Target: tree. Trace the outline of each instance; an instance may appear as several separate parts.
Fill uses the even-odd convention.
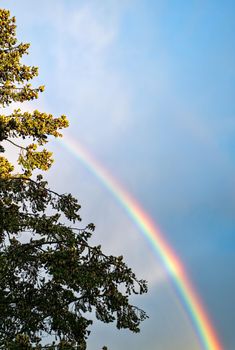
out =
[[[41,148],[47,143],[50,136],[61,136],[59,130],[68,126],[68,119],[64,116],[56,118],[50,114],[43,113],[36,110],[31,113],[16,109],[10,115],[0,114],[0,150],[2,154],[10,143],[19,150],[18,163],[21,167],[21,172],[14,171],[14,167],[5,155],[0,156],[0,330],[0,349],[41,349],[44,336],[50,335],[51,343],[45,348],[72,349],[85,349],[90,326],[92,322],[87,315],[94,313],[97,319],[107,323],[115,321],[118,328],[127,328],[134,332],[139,332],[139,323],[147,317],[145,312],[130,303],[129,297],[133,294],[141,294],[147,292],[146,281],[137,279],[134,273],[123,261],[123,256],[109,256],[103,253],[100,246],[91,246],[88,241],[94,230],[94,225],[90,224],[81,229],[75,225],[82,220],[79,214],[80,204],[71,194],[59,194],[49,188],[42,175],[34,175],[34,169],[48,170],[53,162],[52,155],[48,150]],[[22,56],[28,53],[29,44],[17,43],[15,18],[10,16],[9,10],[0,9],[0,104],[3,110],[13,102],[23,102],[38,98],[38,94],[44,90],[43,85],[35,88],[29,83],[38,73],[37,68],[20,63]]]

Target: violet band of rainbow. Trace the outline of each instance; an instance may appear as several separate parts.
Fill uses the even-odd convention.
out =
[[[165,268],[174,284],[183,305],[194,326],[195,331],[204,350],[224,350],[221,344],[217,334],[207,313],[188,276],[182,263],[166,240],[161,232],[148,214],[144,210],[141,206],[118,182],[107,170],[104,166],[97,161],[87,149],[79,143],[76,139],[70,136],[64,136],[61,142],[74,156],[84,163],[87,168],[91,171],[114,196],[126,211],[140,230],[143,235],[149,242],[152,247],[157,253]]]

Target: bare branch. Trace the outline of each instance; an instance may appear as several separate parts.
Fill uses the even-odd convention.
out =
[[[17,147],[24,150],[28,150],[24,147],[19,145],[8,139],[4,139],[7,141]]]

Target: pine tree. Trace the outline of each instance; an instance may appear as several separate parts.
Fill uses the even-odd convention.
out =
[[[50,136],[61,137],[60,129],[68,127],[68,119],[63,115],[57,118],[52,115],[37,111],[25,112],[18,108],[8,115],[2,114],[7,106],[15,102],[21,103],[38,98],[39,93],[45,90],[43,86],[33,87],[30,82],[38,73],[38,68],[21,63],[22,56],[28,53],[29,45],[17,42],[15,18],[10,16],[9,10],[0,9],[0,105],[2,109],[0,117],[0,197],[0,349],[41,349],[43,337],[50,335],[51,343],[45,348],[52,349],[86,349],[86,341],[90,332],[89,327],[93,322],[86,316],[93,312],[97,319],[107,323],[115,321],[118,328],[126,328],[138,333],[140,322],[147,317],[145,312],[130,303],[129,298],[132,294],[141,294],[147,292],[146,281],[137,279],[134,273],[124,262],[122,256],[109,256],[103,253],[100,246],[91,246],[88,241],[94,230],[94,224],[89,224],[84,229],[77,226],[81,219],[79,214],[80,204],[71,194],[59,194],[49,188],[42,175],[34,176],[34,170],[48,170],[53,163],[52,154],[44,147]],[[14,166],[3,153],[9,144],[15,145],[18,156],[18,162],[22,171],[15,171]]]

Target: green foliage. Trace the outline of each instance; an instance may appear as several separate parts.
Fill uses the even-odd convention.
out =
[[[89,313],[95,314],[97,319],[107,323],[115,321],[118,328],[127,328],[134,332],[139,332],[139,323],[147,317],[145,312],[130,303],[129,298],[131,294],[141,294],[147,291],[146,281],[139,280],[128,266],[123,261],[122,256],[115,257],[104,254],[99,246],[91,246],[88,241],[94,230],[93,223],[82,229],[75,226],[81,219],[79,213],[80,205],[71,194],[59,194],[51,190],[41,174],[33,179],[32,174],[34,169],[48,170],[52,163],[52,154],[45,149],[37,150],[48,142],[48,136],[61,137],[59,130],[69,126],[65,115],[55,119],[52,115],[36,111],[29,113],[17,109],[9,115],[0,114],[0,142],[13,144],[19,152],[18,161],[22,168],[22,173],[14,173],[14,167],[5,156],[0,156],[0,349],[20,350],[42,349],[42,340],[48,335],[54,340],[44,348],[51,349],[86,349],[86,340],[90,332],[88,327],[93,323],[88,317]],[[9,11],[0,10],[0,104],[3,108],[13,102],[24,102],[38,97],[38,92],[42,91],[44,87],[32,88],[28,81],[37,75],[37,68],[23,65],[20,60],[29,48],[29,44],[18,44],[15,35],[15,19],[10,17]],[[21,140],[26,140],[29,144],[22,146]],[[4,152],[5,146],[1,145],[0,151]]]
[[[44,86],[40,86],[37,88],[32,88],[28,81],[38,75],[38,68],[25,65],[20,62],[23,55],[28,53],[29,44],[17,43],[16,34],[15,18],[10,16],[9,10],[0,10],[0,82],[1,86],[0,99],[0,104],[4,106],[8,105],[12,102],[22,102],[34,99],[38,97],[38,93],[44,90]]]
[[[0,141],[7,140],[11,143],[13,138],[21,139],[31,138],[36,142],[25,147],[19,146],[21,150],[18,160],[18,162],[22,167],[24,177],[28,177],[32,175],[32,170],[37,168],[43,170],[48,170],[53,162],[52,154],[44,149],[36,152],[38,147],[46,143],[49,135],[57,137],[62,135],[58,130],[68,126],[68,119],[64,116],[55,119],[51,114],[42,113],[36,110],[31,113],[27,112],[22,113],[20,109],[16,109],[11,115],[0,115]],[[22,102],[32,100],[38,98],[38,94],[44,90],[44,86],[33,88],[29,82],[31,80],[38,75],[38,68],[25,65],[21,63],[22,56],[28,53],[30,44],[18,43],[16,37],[16,31],[15,18],[10,16],[9,10],[0,10],[0,105],[3,107],[8,106],[13,102]],[[5,177],[10,177],[13,169],[11,165],[2,157],[0,158],[1,174]],[[2,145],[0,151],[5,151]]]

